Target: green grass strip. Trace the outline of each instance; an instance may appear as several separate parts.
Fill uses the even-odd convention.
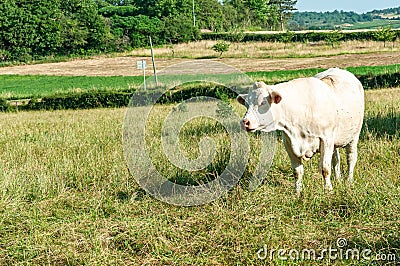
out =
[[[269,72],[250,72],[246,73],[254,80],[264,81],[271,84],[291,80],[297,78],[313,76],[322,71],[327,70],[322,68],[309,68],[311,69],[289,70],[281,70]],[[375,75],[398,73],[400,72],[400,64],[394,64],[396,65],[378,66],[368,66],[350,67],[345,68],[356,76]]]
[[[4,98],[9,100],[22,99],[28,99],[34,97],[43,97],[58,94],[87,91],[91,90],[102,91],[117,91],[133,89],[143,82],[143,77],[139,76],[60,76],[38,75],[0,75],[0,98]],[[286,81],[297,78],[312,76],[324,70],[320,68],[309,68],[311,69],[287,70],[249,72],[245,73],[254,80],[263,81],[269,84],[273,84]],[[371,66],[349,67],[346,69],[358,76],[388,74],[400,72],[400,64],[384,66]]]
[[[0,75],[0,97],[8,99],[19,99],[37,97],[41,97],[64,93],[79,92],[91,90],[103,90],[101,91],[114,90],[118,91],[128,89],[135,86],[143,81],[143,77],[137,76],[61,76],[39,75]]]

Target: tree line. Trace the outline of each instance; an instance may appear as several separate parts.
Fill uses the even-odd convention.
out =
[[[333,29],[345,24],[354,24],[360,22],[366,22],[371,21],[375,18],[370,14],[360,14],[350,11],[340,11],[336,10],[331,12],[294,12],[290,20],[289,24],[290,30],[302,30],[306,29],[310,30],[327,29]]]
[[[376,18],[382,18],[382,15],[392,15],[396,16],[400,15],[400,7],[396,7],[392,8],[388,8],[381,10],[374,10],[370,12],[366,13],[375,17]]]
[[[124,51],[134,48],[148,46],[148,36],[151,36],[155,45],[184,42],[199,39],[200,29],[216,32],[240,31],[246,29],[283,30],[291,13],[295,8],[296,0],[2,0],[0,4],[0,61],[28,61],[44,57],[66,55],[80,55],[104,52]]]
[[[359,14],[352,11],[337,11],[339,10],[324,12],[294,12],[288,22],[288,28],[291,30],[305,30],[336,29],[346,24],[354,24],[362,22],[371,22],[375,19],[381,19],[400,20],[400,7],[395,8],[389,8],[381,10],[374,10],[370,12]]]

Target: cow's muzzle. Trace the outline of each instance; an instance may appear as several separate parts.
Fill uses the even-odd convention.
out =
[[[250,120],[246,118],[242,120],[241,123],[241,127],[247,131],[254,131],[254,130],[251,126]]]

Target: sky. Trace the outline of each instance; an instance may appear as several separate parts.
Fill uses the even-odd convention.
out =
[[[379,10],[382,9],[400,6],[400,0],[298,0],[296,6],[299,11],[316,11],[318,12],[339,10],[349,11],[353,11],[357,13],[363,13],[377,9]]]

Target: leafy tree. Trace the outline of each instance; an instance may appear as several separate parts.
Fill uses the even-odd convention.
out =
[[[194,27],[192,19],[184,14],[180,14],[182,15],[170,16],[164,18],[163,23],[163,27],[164,39],[171,43],[188,42],[199,38],[199,33],[198,29]]]
[[[297,1],[298,0],[270,0],[269,3],[269,4],[274,5],[276,6],[278,11],[280,24],[281,26],[281,31],[285,31],[285,29],[284,25],[289,17],[291,16],[291,12],[298,9],[295,8]]]
[[[61,19],[62,35],[64,52],[69,53],[70,51],[89,50],[103,50],[107,48],[107,44],[111,38],[109,31],[109,27],[107,26],[103,17],[98,12],[96,4],[91,0],[62,0],[61,2],[60,8],[63,14],[62,21]]]
[[[113,27],[113,33],[116,40],[116,49],[119,50],[148,46],[149,42],[148,40],[148,36],[152,37],[155,44],[160,43],[160,39],[159,36],[161,33],[163,25],[162,21],[157,18],[151,18],[147,16],[143,15],[122,17],[123,16],[114,15],[111,20]]]
[[[51,0],[43,1],[38,0],[26,1],[5,0],[0,3],[0,50],[9,51],[10,59],[18,59],[24,61],[28,61],[34,56],[43,56],[53,54],[62,45],[61,42],[59,27],[60,12],[58,8],[60,2]]]
[[[149,41],[148,37],[151,36],[154,43],[156,44],[161,42],[159,36],[162,30],[163,25],[161,20],[157,18],[151,18],[147,16],[143,15],[139,15],[132,18],[132,31],[130,36],[132,40],[132,47],[141,47],[149,45]]]
[[[393,42],[397,39],[397,35],[396,32],[393,31],[390,26],[386,27],[382,27],[378,29],[378,30],[374,32],[374,37],[379,41],[383,41],[384,43],[384,47],[386,47],[386,43],[387,41],[391,41]]]
[[[176,15],[185,15],[191,18],[192,8],[192,0],[136,0],[135,2],[141,10],[141,14],[146,15],[150,17],[157,17],[161,19],[169,16]]]
[[[203,29],[208,29],[212,31],[223,31],[225,27],[224,26],[224,22],[223,7],[218,1],[214,0],[196,0],[196,10],[195,8],[196,16],[196,21],[198,28]]]
[[[233,6],[228,4],[224,4],[223,6],[222,4],[222,16],[221,21],[223,21],[223,29],[224,31],[228,31],[235,30],[243,28],[242,27],[238,19],[238,12]]]
[[[257,18],[258,20],[263,21],[265,20],[269,10],[268,6],[269,2],[268,0],[249,0],[245,2],[247,6],[254,14]]]
[[[275,29],[276,27],[279,23],[279,10],[277,5],[272,3],[270,0],[249,0],[245,2],[247,7],[249,8],[251,12],[253,17],[254,17],[253,24],[259,25],[263,28],[267,27],[269,29]]]
[[[100,8],[98,12],[104,17],[111,17],[115,15],[122,16],[134,16],[139,14],[139,8],[135,6],[106,6],[101,8]]]
[[[136,1],[134,0],[92,0],[97,4],[98,8],[101,8],[107,6],[126,6],[135,4]]]
[[[224,41],[219,41],[221,42],[218,42],[212,46],[212,49],[216,52],[220,53],[219,55],[221,58],[223,53],[228,51],[230,46],[230,44]]]
[[[246,1],[242,0],[228,0],[224,1],[224,7],[229,8],[229,6],[232,10],[236,10],[234,16],[230,17],[230,23],[237,27],[244,28],[248,28],[252,26],[253,25],[252,20],[252,18],[256,17],[254,15]]]
[[[267,15],[265,23],[267,27],[267,29],[272,30],[276,30],[280,28],[281,28],[281,14],[280,14],[278,6],[274,5],[269,5],[268,8],[269,12]]]

